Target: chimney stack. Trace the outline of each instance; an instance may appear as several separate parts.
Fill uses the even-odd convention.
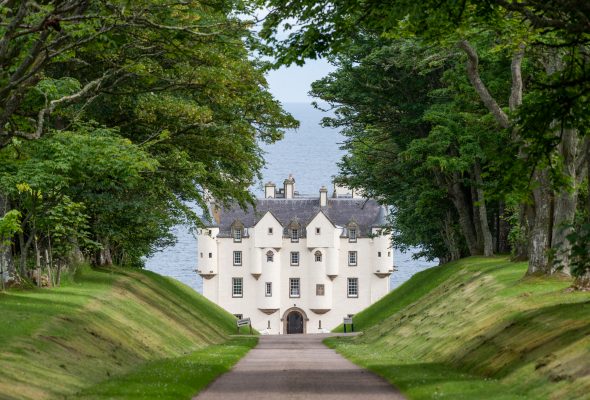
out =
[[[276,186],[273,182],[269,181],[269,182],[265,184],[265,198],[275,198],[276,194]]]
[[[284,181],[284,198],[287,199],[292,199],[294,196],[294,188],[295,180],[292,175],[291,173],[288,178]]]
[[[323,185],[320,189],[320,207],[326,207],[327,205],[328,189],[324,186]]]

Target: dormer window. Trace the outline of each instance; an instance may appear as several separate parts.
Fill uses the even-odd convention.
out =
[[[231,233],[233,240],[233,242],[241,242],[244,234],[244,225],[238,220],[237,220],[232,223],[231,228]]]
[[[266,254],[267,262],[273,262],[274,258],[274,254],[273,252],[269,250]]]
[[[315,261],[317,262],[321,262],[322,260],[322,254],[319,250],[315,252]]]
[[[357,242],[359,227],[358,225],[354,219],[353,219],[346,225],[348,236],[348,241],[351,242]]]
[[[300,234],[301,226],[297,218],[294,218],[289,224],[286,229],[286,233],[287,237],[290,237],[292,243],[293,242],[298,242],[300,237]]]

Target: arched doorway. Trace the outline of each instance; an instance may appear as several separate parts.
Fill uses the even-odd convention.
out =
[[[283,333],[288,334],[301,334],[306,333],[306,324],[308,320],[306,313],[301,309],[296,307],[292,307],[284,312],[282,319],[283,323]]]
[[[287,316],[287,334],[300,334],[304,333],[304,320],[302,314],[297,311],[291,311]]]

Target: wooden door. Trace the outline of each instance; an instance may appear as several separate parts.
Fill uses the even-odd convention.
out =
[[[304,328],[303,323],[304,323],[302,314],[298,312],[294,311],[288,314],[287,321],[287,334],[300,334],[304,333]]]

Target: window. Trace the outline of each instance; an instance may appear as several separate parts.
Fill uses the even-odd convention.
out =
[[[291,252],[290,255],[290,265],[293,266],[298,266],[299,264],[299,252]]]
[[[348,278],[348,286],[347,284],[348,290],[348,297],[351,298],[358,298],[358,278]]]
[[[271,235],[273,234],[273,229],[274,228],[270,227],[268,229],[268,234]]]
[[[299,240],[299,233],[297,229],[291,229],[291,242],[298,242]]]
[[[212,230],[208,230],[208,235],[211,236],[212,234]]]
[[[356,242],[357,240],[357,233],[356,229],[349,229],[349,242]]]
[[[210,252],[208,255],[210,259],[213,257],[213,254]]]
[[[200,256],[200,258],[203,258],[203,254],[201,251]]]
[[[315,228],[315,232],[318,236],[320,234],[321,230],[321,228],[317,227]]]
[[[272,282],[266,282],[265,285],[265,296],[268,297],[272,297]]]
[[[379,250],[378,255],[378,257],[381,257],[381,253]]]
[[[325,292],[325,289],[324,284],[316,284],[316,296],[324,296]]]
[[[238,228],[234,228],[233,233],[233,241],[236,242],[241,242],[242,240],[242,230]]]
[[[357,251],[349,251],[348,254],[348,265],[351,266],[356,266],[357,264]]]
[[[242,264],[242,252],[240,251],[234,251],[233,254],[233,265],[236,266],[241,266]]]
[[[289,281],[289,289],[290,297],[293,298],[299,298],[300,296],[300,279],[298,278],[290,278]]]
[[[243,278],[232,278],[232,297],[243,297]]]
[[[319,250],[315,252],[315,261],[317,262],[321,262],[322,260],[322,254]]]
[[[266,254],[267,263],[268,262],[273,262],[274,258],[274,254],[270,249]]]

